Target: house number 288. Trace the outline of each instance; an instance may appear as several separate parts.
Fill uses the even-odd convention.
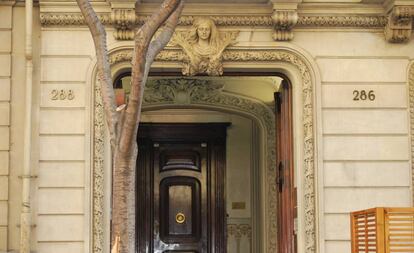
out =
[[[55,89],[51,91],[51,100],[73,100],[75,98],[74,91],[70,89],[68,90],[61,90]]]
[[[372,90],[366,91],[368,90],[354,90],[353,93],[354,97],[353,100],[356,101],[364,101],[368,100],[370,101],[374,101],[376,97],[375,94],[376,93]]]

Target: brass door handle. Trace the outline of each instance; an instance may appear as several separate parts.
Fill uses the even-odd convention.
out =
[[[185,222],[185,218],[186,219],[184,214],[180,212],[178,214],[177,212],[175,219],[176,217],[176,222],[179,224],[181,224]]]

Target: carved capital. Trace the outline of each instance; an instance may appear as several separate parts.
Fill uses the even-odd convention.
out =
[[[135,24],[137,20],[134,9],[132,8],[112,8],[111,17],[111,22],[116,30],[114,34],[115,39],[120,40],[129,40],[133,39],[134,35],[134,30]]]
[[[298,20],[298,14],[296,10],[274,10],[272,17],[274,28],[273,39],[276,41],[285,41],[292,40],[293,38],[293,34],[292,30],[295,25],[297,24]]]
[[[414,6],[394,6],[390,13],[388,17],[388,22],[385,28],[385,37],[387,41],[394,43],[404,43],[409,41],[412,33],[412,29],[414,13]]]

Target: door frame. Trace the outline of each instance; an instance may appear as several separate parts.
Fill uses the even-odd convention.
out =
[[[168,142],[179,141],[195,143],[199,142],[201,145],[205,145],[207,149],[207,172],[209,178],[207,188],[208,200],[207,224],[209,224],[207,234],[208,247],[206,252],[211,253],[222,253],[226,252],[227,243],[226,240],[226,196],[225,189],[226,167],[226,138],[228,123],[140,123],[138,138],[137,138],[139,150],[138,152],[136,182],[137,195],[136,210],[137,252],[141,253],[146,252],[153,252],[154,210],[154,177],[152,161],[153,149],[157,147],[156,142]]]

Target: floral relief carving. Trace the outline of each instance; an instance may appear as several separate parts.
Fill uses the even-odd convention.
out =
[[[194,20],[192,27],[189,31],[180,32],[176,32],[172,40],[171,44],[180,46],[185,54],[183,61],[183,65],[182,74],[188,76],[193,76],[197,74],[207,74],[211,76],[218,76],[223,74],[222,55],[223,51],[230,45],[234,44],[239,32],[238,31],[226,32],[220,32],[217,28],[213,20],[209,18],[199,18]]]
[[[411,149],[412,151],[411,156],[412,162],[411,160],[412,178],[412,184],[413,188],[412,192],[413,198],[413,207],[414,205],[414,63],[411,63],[411,66],[409,72],[409,97],[410,113],[410,117],[411,137]]]
[[[189,104],[193,101],[200,101],[207,100],[213,96],[219,95],[223,88],[222,84],[211,83],[211,82],[207,80],[193,79],[172,79],[150,80],[147,84],[145,90],[144,105],[148,104],[167,103],[185,104]]]
[[[300,56],[286,50],[276,49],[252,49],[248,50],[230,49],[223,52],[222,57],[223,62],[283,62],[291,64],[298,69],[302,80],[303,128],[304,134],[303,138],[304,196],[304,211],[305,253],[314,253],[316,249],[316,224],[314,151],[313,114],[313,87],[310,69]],[[181,78],[168,81],[149,81],[147,89],[147,93],[144,106],[148,107],[163,104],[184,104],[188,103],[218,107],[235,108],[233,110],[244,111],[262,120],[266,128],[267,136],[267,147],[275,147],[274,116],[270,108],[265,105],[249,99],[224,92],[220,85],[212,85],[207,80]],[[266,252],[277,252],[277,192],[275,183],[275,149],[269,148],[267,153],[266,186],[267,196],[265,213],[266,217],[266,232],[267,239]],[[94,233],[94,249],[98,249],[94,253],[101,253],[103,233],[102,225],[103,203],[100,199],[103,194],[103,187],[95,185],[100,182],[94,181],[94,217]],[[99,161],[94,163],[94,178],[100,179],[103,172],[101,156],[104,149],[98,145],[103,145],[103,135],[102,131],[103,113],[96,110],[103,110],[95,98],[95,135],[94,162],[97,156]],[[180,62],[186,55],[180,50],[164,50],[157,56],[157,61],[164,62]],[[112,65],[123,62],[130,62],[132,58],[132,50],[120,50],[112,53],[110,59]],[[99,91],[95,96],[100,96]]]
[[[386,16],[371,15],[357,16],[348,15],[344,16],[333,16],[325,15],[321,16],[315,15],[310,16],[300,15],[297,21],[296,27],[337,27],[384,28],[388,21]],[[210,17],[217,26],[260,26],[271,27],[275,24],[272,16],[261,16],[257,15],[251,16],[246,15],[246,16],[235,15],[229,16],[221,15],[219,16],[212,16]],[[85,25],[83,18],[80,13],[49,13],[45,12],[40,14],[40,21],[43,26],[72,26]],[[101,21],[106,25],[117,25],[115,19],[111,18],[111,14],[107,13],[101,13],[97,15]],[[190,26],[198,16],[187,16],[189,15],[180,17],[179,25],[184,26]],[[139,16],[135,18],[134,25],[142,25],[149,16]]]

